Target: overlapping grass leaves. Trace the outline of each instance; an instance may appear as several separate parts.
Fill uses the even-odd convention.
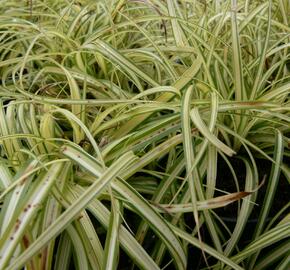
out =
[[[179,1],[129,1],[117,0],[95,1],[28,1],[32,3],[3,0],[0,9],[0,98],[0,185],[1,191],[0,234],[0,269],[15,269],[25,265],[27,269],[68,269],[73,265],[75,269],[123,269],[125,263],[118,256],[124,256],[141,269],[157,269],[169,267],[184,270],[192,258],[187,246],[194,245],[206,258],[206,262],[217,269],[261,269],[280,259],[282,268],[287,262],[287,254],[283,250],[287,244],[285,239],[289,233],[289,218],[277,223],[289,210],[287,205],[265,226],[275,195],[279,194],[280,175],[284,175],[289,184],[289,168],[285,163],[289,155],[289,28],[287,14],[290,7],[285,1],[271,1],[261,4],[247,1],[215,2],[206,3]],[[240,238],[245,234],[246,224],[253,210],[260,211],[254,203],[260,193],[259,185],[264,177],[259,171],[257,163],[260,158],[273,162],[271,172],[266,178],[267,191],[253,238],[247,247],[241,246]],[[226,162],[235,182],[236,191],[218,196],[216,192],[220,183],[227,180],[217,170],[222,159]],[[242,199],[237,205],[237,215],[233,229],[229,229],[214,209]],[[245,185],[236,177],[240,173],[231,163],[238,158],[245,168]],[[277,251],[264,257],[259,255],[270,245],[275,245]],[[210,236],[210,240],[201,234],[202,229]],[[195,221],[188,222],[192,215]]]

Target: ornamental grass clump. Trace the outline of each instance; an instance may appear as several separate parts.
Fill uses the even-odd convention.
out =
[[[290,8],[288,1],[225,1],[129,0],[81,1],[51,0],[15,1],[1,0],[0,5],[0,200],[0,269],[109,269],[250,269],[288,269],[290,244],[289,193],[290,172],[289,168],[290,120],[289,92],[290,86],[289,20]]]

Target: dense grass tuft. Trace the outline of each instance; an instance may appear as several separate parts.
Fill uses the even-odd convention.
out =
[[[290,235],[289,196],[290,169],[289,164],[290,105],[289,101],[290,77],[289,1],[254,1],[100,0],[60,1],[47,0],[17,1],[0,0],[0,174],[0,269],[79,269],[157,269],[287,269],[290,245],[286,238]]]

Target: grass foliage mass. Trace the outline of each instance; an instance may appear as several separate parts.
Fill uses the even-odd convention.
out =
[[[36,0],[27,1],[0,0],[0,269],[50,270],[129,269],[234,269],[239,270],[286,269],[290,259],[290,228],[289,201],[281,199],[290,182],[289,156],[290,112],[289,92],[290,86],[290,3],[286,0],[261,1],[235,0],[220,1],[174,0]]]

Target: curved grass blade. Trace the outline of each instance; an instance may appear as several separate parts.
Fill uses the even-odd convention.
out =
[[[88,263],[87,257],[83,243],[77,231],[74,227],[73,225],[69,225],[66,229],[66,231],[70,238],[74,252],[77,263],[78,269],[90,270]]]
[[[289,221],[284,224],[280,225],[279,225],[270,230],[263,234],[258,238],[254,241],[249,244],[245,249],[241,251],[236,255],[231,258],[231,259],[237,263],[241,262],[245,259],[250,255],[255,253],[256,252],[261,250],[266,247],[270,246],[275,243],[283,239],[288,238],[289,238],[290,232],[290,225]]]
[[[13,269],[17,268],[21,266],[43,247],[46,246],[49,241],[59,234],[62,230],[66,228],[69,223],[78,215],[83,208],[85,208],[90,201],[101,192],[104,187],[116,177],[119,172],[125,168],[136,158],[133,154],[129,152],[121,157],[102,173],[98,172],[99,179],[92,186],[86,190],[84,194],[80,197],[63,213],[56,219],[54,223],[45,230],[28,248],[6,269]],[[74,155],[76,151],[72,147],[66,146],[62,146],[62,153],[70,157],[71,154]],[[84,163],[83,158],[83,153],[79,152],[77,155],[77,159],[81,165]]]
[[[281,132],[278,130],[276,130],[275,143],[274,159],[275,163],[273,163],[270,176],[269,178],[269,182],[265,196],[264,202],[262,204],[262,209],[260,213],[260,215],[258,219],[259,220],[255,228],[255,231],[253,235],[253,239],[257,239],[262,232],[262,231],[266,223],[266,220],[272,204],[273,203],[274,195],[276,194],[276,190],[278,183],[280,175],[281,165],[283,158],[283,138]],[[260,253],[256,253],[250,260],[249,265],[249,269],[252,269],[254,265],[259,254]]]
[[[105,270],[116,270],[118,267],[119,244],[118,236],[119,232],[119,227],[121,223],[121,205],[118,199],[113,198],[113,196],[111,193],[111,214],[109,224],[109,228],[108,226],[107,233],[105,247],[105,252],[104,256],[102,269]]]
[[[184,252],[179,240],[173,233],[166,222],[164,220],[150,205],[145,199],[124,181],[120,179],[111,182],[111,186],[113,190],[120,194],[138,213],[142,217],[151,225],[151,227],[159,237],[163,240],[173,257],[175,261],[176,265],[178,269],[184,269],[186,265],[186,260]],[[99,176],[100,172],[93,167],[86,165],[90,162],[88,156],[82,155],[83,160],[81,162],[77,155],[70,155],[71,152],[76,151],[70,147],[63,152],[82,166],[88,170],[97,177]],[[130,166],[127,171],[131,170]]]
[[[200,132],[214,145],[223,152],[228,155],[231,156],[235,154],[236,154],[236,152],[222,142],[215,136],[213,134],[206,126],[204,122],[202,120],[199,113],[198,108],[193,108],[190,113],[191,118],[193,122]]]
[[[290,257],[290,242],[288,241],[289,242],[286,241],[285,243],[281,244],[276,248],[273,250],[271,250],[268,254],[264,255],[263,256],[259,262],[258,260],[258,262],[253,269],[256,270],[260,270],[269,269],[273,263],[278,261],[279,260],[284,257],[286,259],[288,253]],[[284,269],[288,269],[286,268],[281,268]],[[290,262],[290,261],[289,261],[288,266]]]
[[[192,135],[190,123],[191,123],[190,118],[190,106],[192,95],[193,87],[191,86],[185,92],[182,103],[182,110],[181,117],[183,140],[183,145],[186,163],[186,173],[187,173],[186,177],[188,182],[190,195],[191,197],[191,201],[194,219],[196,224],[198,236],[201,244],[202,242],[199,227],[200,226],[197,208],[197,198],[196,191],[197,185],[195,182],[199,180],[197,177],[194,177],[194,172],[192,169],[192,165],[194,162],[194,157],[192,139]],[[205,255],[204,256],[206,259]]]
[[[4,269],[7,265],[20,239],[28,225],[31,221],[31,219],[35,214],[41,203],[46,197],[48,193],[50,188],[54,183],[58,175],[63,167],[63,162],[58,162],[60,163],[53,164],[49,170],[45,175],[41,175],[38,180],[37,184],[33,192],[27,201],[25,201],[25,205],[22,205],[20,210],[22,210],[17,219],[18,220],[12,220],[15,222],[10,222],[7,228],[1,238],[0,245],[0,255],[1,253],[0,262],[0,268]]]
[[[243,268],[238,265],[232,260],[224,255],[225,254],[220,253],[213,248],[208,245],[204,243],[203,242],[203,247],[205,252],[214,257],[218,260],[225,263],[227,265],[231,267],[231,269],[239,270],[243,270]],[[174,232],[183,239],[194,246],[198,248],[200,247],[200,241],[191,235],[180,229],[174,226],[171,226]]]
[[[59,242],[54,265],[54,269],[59,270],[69,270],[70,262],[71,262],[72,250],[72,244],[70,239],[67,233],[65,232],[61,234],[61,237]]]
[[[142,269],[151,270],[158,270],[160,269],[144,249],[136,240],[132,234],[126,229],[124,225],[120,225],[119,232],[119,240],[121,246],[135,263]],[[87,207],[90,212],[94,215],[105,228],[109,228],[110,212],[104,204],[98,200],[95,199],[89,203]],[[80,196],[85,190],[81,187],[77,185],[70,188]]]
[[[185,87],[194,77],[199,71],[202,63],[202,61],[200,57],[198,57],[192,64],[180,77],[180,78],[175,81],[176,82],[172,84],[172,87],[176,88],[178,92],[179,91]],[[146,114],[135,117],[129,121],[118,130],[114,136],[116,138],[121,137],[133,130],[137,126],[151,115],[151,113]],[[155,101],[164,102],[171,100],[174,96],[172,93],[164,93],[155,99]]]

